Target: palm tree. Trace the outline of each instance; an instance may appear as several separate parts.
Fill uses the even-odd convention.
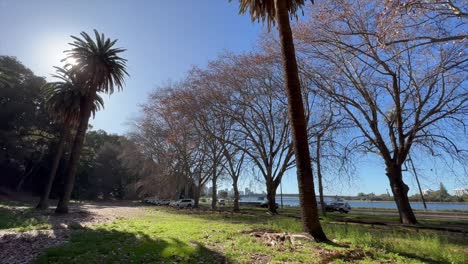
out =
[[[82,95],[77,80],[76,74],[66,68],[55,67],[57,72],[53,77],[59,78],[59,81],[46,84],[43,88],[47,109],[57,123],[61,126],[58,143],[55,150],[55,154],[45,186],[39,202],[36,208],[39,209],[46,209],[49,207],[48,200],[54,180],[56,176],[60,161],[62,157],[65,144],[67,143],[71,132],[77,125],[80,119],[80,102],[82,99]],[[103,107],[103,99],[99,96],[97,96],[94,102],[92,110],[93,115]]]
[[[307,127],[301,90],[297,64],[295,50],[290,23],[290,15],[297,16],[297,11],[301,9],[305,4],[306,0],[239,0],[240,6],[240,13],[245,13],[248,9],[253,20],[267,21],[268,27],[277,23],[279,32],[281,47],[284,72],[288,102],[289,117],[292,128],[292,139],[294,146],[300,202],[302,210],[302,216],[304,231],[313,236],[316,241],[326,241],[327,238],[323,231],[319,221],[313,178],[309,148],[308,144]]]
[[[125,76],[129,76],[126,70],[126,60],[118,56],[126,49],[113,48],[117,40],[111,40],[94,30],[95,36],[95,40],[90,37],[87,33],[83,32],[81,34],[82,39],[74,36],[70,36],[75,40],[70,44],[73,48],[64,52],[67,54],[65,60],[73,59],[77,63],[70,68],[76,75],[80,86],[80,90],[83,96],[80,102],[80,118],[72,148],[71,154],[66,172],[66,181],[64,191],[62,196],[55,211],[58,213],[68,213],[68,205],[73,188],[78,164],[80,157],[92,108],[98,92],[112,94],[115,86],[120,91],[123,86]]]

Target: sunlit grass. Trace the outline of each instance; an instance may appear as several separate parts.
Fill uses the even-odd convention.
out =
[[[384,261],[394,263],[465,263],[467,253],[464,237],[457,238],[438,232],[416,232],[404,230],[391,230],[355,225],[335,225],[324,221],[324,228],[329,237],[339,244],[318,244],[311,242],[302,242],[301,246],[287,244],[271,247],[248,234],[253,230],[275,230],[279,232],[297,233],[301,232],[301,222],[297,219],[279,216],[270,216],[266,213],[248,214],[235,214],[224,212],[202,212],[189,210],[151,209],[144,215],[134,219],[118,220],[111,224],[97,226],[92,229],[82,229],[74,231],[71,242],[58,248],[48,250],[43,256],[38,259],[38,263],[156,263],[221,263],[225,261],[236,263],[251,263],[257,261],[265,261],[269,263],[319,263],[324,260],[323,251],[335,252],[331,260],[335,263],[380,263]],[[348,259],[348,253],[354,250],[365,252],[365,256],[355,259]]]

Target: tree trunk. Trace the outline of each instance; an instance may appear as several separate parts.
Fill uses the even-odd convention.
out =
[[[45,153],[45,152],[46,151],[42,150],[36,164],[34,164],[34,160],[33,155],[31,156],[30,161],[28,166],[29,168],[26,173],[24,173],[16,187],[16,190],[17,192],[21,190],[24,184],[29,177],[37,172],[37,170],[38,170],[42,160]]]
[[[83,99],[80,105],[81,114],[80,121],[76,133],[72,148],[70,157],[66,171],[66,180],[63,194],[60,199],[55,212],[58,213],[68,213],[69,208],[68,207],[69,202],[73,189],[75,181],[75,178],[85,138],[89,120],[91,114],[92,104],[94,103],[95,93],[92,93],[92,95],[88,97]]]
[[[321,152],[321,137],[320,133],[317,137],[317,143],[316,156],[317,164],[317,175],[319,187],[319,192],[320,200],[322,215],[326,216],[326,211],[324,199],[323,190],[323,185],[321,169],[321,158],[320,160]]]
[[[213,174],[212,181],[212,201],[211,206],[212,210],[216,210],[217,206],[217,176],[216,178]]]
[[[199,206],[200,194],[202,186],[200,184],[198,187],[194,186],[194,208],[198,208]]]
[[[399,212],[400,220],[401,224],[417,224],[417,221],[409,202],[408,195],[409,188],[403,181],[402,177],[401,166],[394,164],[387,164],[386,172],[388,179],[389,177],[390,184],[397,207]]]
[[[34,159],[32,154],[29,159],[28,166],[27,164],[25,172],[22,175],[20,179],[15,188],[16,192],[19,192],[23,185],[26,179],[32,172],[34,168],[33,163]]]
[[[273,182],[269,182],[268,184],[267,182],[267,196],[268,210],[273,214],[278,214],[276,206],[276,188]]]
[[[233,186],[234,193],[233,210],[234,212],[238,212],[240,211],[239,204],[240,197],[237,183],[237,179],[236,178],[233,182],[232,186]]]
[[[189,198],[189,180],[187,180],[185,184],[184,191],[184,197],[182,197],[186,199]],[[188,176],[187,179],[189,179]]]
[[[69,134],[69,130],[64,123],[63,127],[60,133],[60,139],[56,148],[56,152],[53,161],[52,166],[50,170],[44,190],[40,198],[40,200],[36,208],[42,210],[48,209],[49,205],[49,197],[55,177],[56,177],[57,171],[62,157],[65,144],[68,140]]]
[[[294,147],[297,171],[298,185],[304,231],[313,236],[316,241],[327,241],[328,239],[323,231],[319,220],[312,172],[307,133],[307,123],[305,118],[303,101],[300,84],[294,45],[287,7],[287,1],[276,0],[275,4],[282,54],[282,58],[285,78],[288,101],[288,109],[292,130],[292,139]]]

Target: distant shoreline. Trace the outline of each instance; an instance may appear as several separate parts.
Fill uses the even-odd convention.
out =
[[[394,202],[394,200],[360,200],[348,199],[344,199],[347,201],[364,202]],[[468,204],[468,202],[442,202],[426,201],[427,204],[435,203],[442,204]],[[422,203],[422,201],[410,201],[410,203]]]

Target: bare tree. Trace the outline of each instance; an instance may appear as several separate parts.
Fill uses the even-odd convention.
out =
[[[269,209],[272,213],[276,213],[276,191],[284,173],[294,165],[293,152],[284,91],[282,87],[282,77],[281,72],[273,61],[267,57],[256,54],[251,54],[240,56],[234,56],[229,54],[212,63],[207,71],[206,75],[210,76],[211,84],[219,89],[228,103],[216,105],[217,112],[228,116],[234,122],[229,128],[230,133],[238,135],[236,140],[219,138],[245,153],[247,160],[257,168],[266,185]]]
[[[378,25],[375,35],[378,36],[380,44],[388,46],[399,43],[409,42],[411,46],[431,45],[432,43],[466,40],[468,36],[466,30],[466,26],[468,15],[468,3],[463,0],[408,0],[404,1],[400,0],[385,0],[384,3],[378,3],[377,8],[383,8],[374,12],[379,12]],[[404,23],[399,22],[404,21]]]
[[[451,42],[435,42],[418,45],[411,41],[397,42],[382,46],[381,37],[377,33],[388,20],[381,17],[379,11],[384,9],[385,1],[371,2],[359,0],[355,1],[335,1],[315,8],[311,15],[311,20],[296,29],[302,58],[312,57],[316,59],[314,64],[306,63],[302,70],[303,75],[313,81],[318,88],[327,95],[330,100],[347,114],[347,118],[355,124],[356,130],[350,133],[355,148],[379,155],[385,163],[386,171],[402,223],[413,224],[417,222],[408,200],[408,186],[404,183],[401,169],[412,148],[417,147],[426,148],[434,154],[442,151],[449,154],[453,157],[465,155],[459,144],[453,140],[456,132],[465,133],[465,122],[468,109],[465,83],[467,56],[465,39]],[[401,17],[398,27],[402,36],[418,29]],[[427,27],[432,30],[442,30],[441,28]],[[427,30],[421,24],[420,31]],[[333,9],[334,17],[328,15]]]
[[[209,151],[208,143],[205,136],[198,131],[189,118],[180,108],[180,99],[183,94],[183,83],[170,84],[164,89],[159,89],[152,93],[147,103],[142,106],[143,117],[138,130],[144,132],[140,136],[141,140],[146,143],[146,148],[154,146],[149,152],[154,151],[152,159],[159,163],[164,163],[177,186],[174,192],[173,197],[177,199],[181,196],[188,197],[193,196],[195,199],[195,204],[197,207],[201,189],[207,181],[211,172],[206,169],[209,163],[209,159],[208,155]],[[164,152],[167,156],[159,155],[159,152]]]

